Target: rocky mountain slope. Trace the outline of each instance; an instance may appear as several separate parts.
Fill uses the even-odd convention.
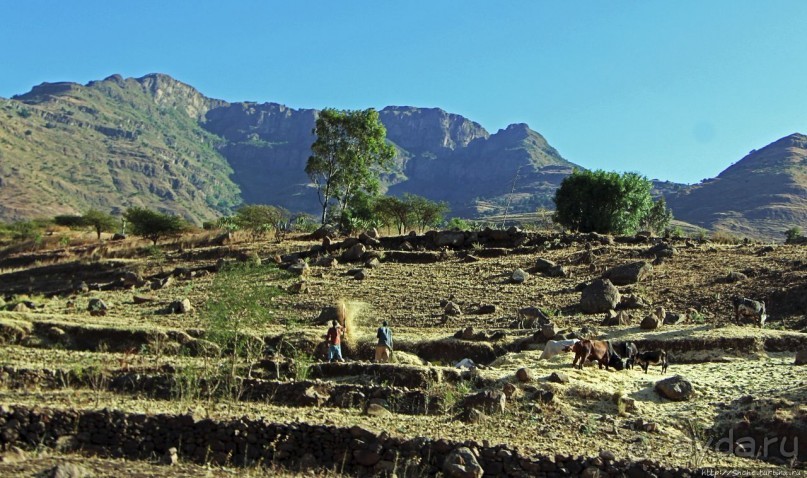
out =
[[[77,213],[93,207],[116,212],[131,206],[143,206],[177,213],[196,221],[214,217],[240,201],[238,185],[230,179],[232,168],[216,149],[221,140],[199,126],[199,121],[209,109],[223,105],[220,101],[208,99],[189,86],[164,75],[150,75],[137,79],[125,79],[116,75],[84,86],[72,83],[46,83],[10,100],[0,99],[0,220],[9,220]]]
[[[84,85],[72,83],[43,83],[25,94],[0,100],[0,221],[78,213],[91,207],[118,212],[130,206],[143,206],[178,213],[198,223],[228,212],[239,203],[269,203],[295,211],[317,212],[319,204],[303,168],[310,154],[317,109],[293,109],[276,103],[234,103],[208,98],[190,86],[160,73],[133,79],[116,75]],[[388,106],[378,113],[397,152],[394,170],[382,179],[391,194],[413,193],[450,203],[451,215],[469,217],[534,211],[539,207],[551,208],[555,188],[577,166],[563,158],[541,135],[524,124],[514,124],[493,134],[467,118],[435,108]],[[678,219],[709,229],[723,229],[748,237],[781,240],[784,229],[807,223],[807,136],[794,134],[752,153],[711,180],[690,187],[654,180],[655,194],[664,194]]]
[[[198,223],[222,213],[238,203],[272,203],[294,211],[317,211],[317,197],[304,172],[312,141],[317,110],[289,108],[275,103],[231,103],[206,97],[193,88],[166,75],[154,74],[135,79],[124,79],[117,75],[85,85],[70,83],[43,83],[28,93],[0,102],[0,221],[78,213],[90,207],[118,211],[130,206],[144,206],[178,213]],[[439,109],[390,106],[379,112],[398,153],[393,171],[383,181],[396,194],[410,192],[450,202],[452,214],[470,216],[482,209],[499,209],[514,190],[512,210],[530,210],[549,201],[553,190],[574,165],[564,160],[541,136],[524,125],[514,125],[492,135],[475,122]]]
[[[669,198],[669,205],[677,218],[712,230],[724,230],[743,236],[776,240],[782,240],[786,230],[794,226],[804,227],[807,223],[807,136],[800,134],[792,134],[758,150],[752,151],[745,157],[722,172],[715,178],[693,186]]]

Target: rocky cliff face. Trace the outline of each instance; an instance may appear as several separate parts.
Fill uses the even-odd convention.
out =
[[[669,198],[669,204],[677,218],[710,229],[722,229],[738,235],[780,241],[789,227],[807,225],[807,136],[800,134],[792,134],[751,153],[719,174],[716,178],[705,181]]]

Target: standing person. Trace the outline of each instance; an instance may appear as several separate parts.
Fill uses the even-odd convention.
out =
[[[384,320],[381,327],[378,328],[377,334],[378,342],[376,346],[375,357],[375,363],[385,363],[390,362],[393,348],[393,342],[392,331],[388,326],[388,322]]]
[[[332,320],[332,326],[328,330],[325,338],[328,345],[328,361],[332,362],[336,360],[344,362],[341,352],[341,340],[343,329],[339,324],[337,320]]]

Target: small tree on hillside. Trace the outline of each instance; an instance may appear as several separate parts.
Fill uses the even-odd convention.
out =
[[[178,216],[160,213],[146,208],[136,207],[127,209],[124,215],[124,219],[132,225],[132,234],[152,240],[155,246],[160,239],[179,235],[191,228],[187,222]]]
[[[237,209],[234,221],[240,228],[250,231],[253,241],[261,237],[270,231],[278,229],[280,223],[288,219],[289,215],[285,209],[270,205],[245,205]]]
[[[102,232],[110,232],[115,230],[115,228],[119,223],[120,220],[111,215],[95,209],[90,209],[81,216],[82,225],[93,228],[97,235],[98,240],[100,241]]]
[[[636,173],[622,173],[599,171],[575,171],[564,179],[554,198],[556,210],[553,220],[565,227],[583,232],[592,232],[621,234],[635,232],[652,207],[652,200],[650,195],[651,183],[644,177]]]
[[[394,154],[394,148],[385,142],[386,130],[380,121],[377,111],[370,109],[359,111],[342,111],[328,108],[320,112],[313,132],[317,137],[312,146],[312,154],[307,163],[305,170],[317,188],[322,211],[321,220],[324,225],[328,215],[328,208],[334,200],[340,206],[339,221],[344,219],[346,209],[357,191],[373,191],[378,189],[378,175],[389,168]]]

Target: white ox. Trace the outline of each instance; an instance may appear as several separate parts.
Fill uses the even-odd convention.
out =
[[[539,359],[539,360],[546,359],[550,359],[555,356],[561,353],[569,350],[579,339],[570,339],[566,340],[553,341],[553,340],[548,341]]]

